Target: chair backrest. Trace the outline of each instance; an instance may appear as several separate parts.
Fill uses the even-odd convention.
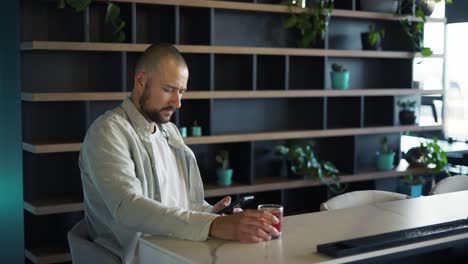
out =
[[[122,264],[120,258],[105,248],[89,240],[86,222],[84,220],[80,220],[68,233],[68,240],[73,264],[87,264],[91,263],[110,264]]]
[[[366,190],[364,191],[356,191],[343,194],[330,199],[326,202],[321,204],[320,209],[322,211],[334,210],[339,209],[355,207],[369,204],[373,204],[378,203],[390,201],[401,200],[411,198],[408,196],[403,194],[391,192],[374,190]]]
[[[452,192],[468,190],[468,176],[460,175],[456,175],[458,176],[451,176],[444,179],[438,182],[432,189],[430,194],[440,194]]]

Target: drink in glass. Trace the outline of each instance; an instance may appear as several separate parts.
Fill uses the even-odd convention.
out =
[[[278,218],[279,222],[277,224],[269,223],[278,230],[280,234],[279,236],[272,236],[272,239],[278,239],[281,234],[282,221],[283,211],[283,206],[278,204],[262,204],[258,206],[258,210],[266,210],[270,213],[274,215]]]

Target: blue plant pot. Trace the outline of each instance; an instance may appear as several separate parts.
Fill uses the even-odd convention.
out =
[[[414,198],[418,197],[422,195],[422,184],[412,185],[401,183],[400,186],[400,193],[402,193]]]
[[[180,129],[179,127],[180,133],[183,138],[187,137],[187,127],[180,127]]]
[[[217,184],[221,186],[229,186],[233,183],[232,182],[233,169],[227,169],[225,170],[221,168],[218,168],[216,172],[217,172]]]
[[[378,171],[386,171],[393,170],[394,166],[393,164],[394,162],[394,157],[395,153],[377,153],[377,162],[376,166]]]
[[[344,71],[346,72],[330,72],[332,85],[332,89],[345,90],[349,88],[349,71]]]
[[[191,136],[194,137],[198,137],[202,136],[202,127],[200,126],[195,126],[191,127]]]

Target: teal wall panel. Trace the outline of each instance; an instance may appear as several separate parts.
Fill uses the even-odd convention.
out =
[[[19,38],[19,1],[15,0],[3,0],[0,9],[0,126],[0,251],[1,263],[24,263],[24,235],[23,212],[22,161],[21,138],[21,110],[20,87],[20,61]]]

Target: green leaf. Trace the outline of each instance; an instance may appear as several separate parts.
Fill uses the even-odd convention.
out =
[[[378,40],[378,33],[376,32],[369,32],[368,37],[369,44],[372,46],[375,46]]]
[[[431,49],[427,47],[422,47],[421,50],[421,54],[423,57],[427,57],[433,55],[433,53]]]
[[[287,29],[291,28],[295,26],[297,22],[297,17],[296,15],[292,15],[284,22],[283,26]]]
[[[120,14],[120,7],[113,3],[109,2],[107,7],[105,19],[105,23],[112,24],[116,21]]]
[[[92,0],[66,0],[66,2],[70,7],[74,8],[76,12],[80,12],[83,11],[90,5],[91,1]]]
[[[58,3],[58,8],[61,9],[65,8],[65,0],[59,0]]]
[[[124,29],[126,24],[125,21],[121,20],[118,26],[118,28],[117,26],[114,32],[114,34],[116,34],[120,31],[124,31],[122,30]]]

